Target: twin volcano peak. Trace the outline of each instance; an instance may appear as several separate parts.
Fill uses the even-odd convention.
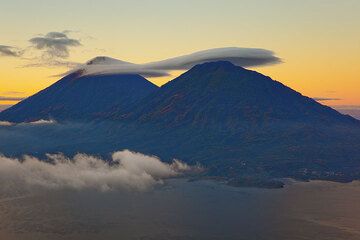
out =
[[[41,139],[41,144],[35,144],[22,134],[15,134],[11,131],[4,136],[14,136],[15,141],[0,141],[0,148],[16,152],[65,152],[72,155],[80,151],[98,154],[105,154],[124,148],[153,154],[164,159],[181,159],[191,164],[201,163],[207,170],[207,174],[214,177],[228,180],[228,183],[251,186],[280,186],[270,179],[275,178],[315,179],[348,181],[360,178],[360,126],[359,121],[344,115],[309,98],[262,74],[239,67],[224,61],[219,61],[200,64],[159,88],[139,75],[119,74],[97,74],[90,75],[70,74],[49,87],[0,113],[0,120],[14,122],[35,121],[41,119],[49,119],[88,122],[93,120],[92,124],[80,124],[79,131],[70,130],[64,133],[56,128],[49,130],[49,137],[35,135],[34,140]],[[105,64],[114,60],[104,57],[92,59],[89,64]],[[107,119],[101,122],[94,121]]]
[[[248,70],[226,61],[216,61],[197,65],[178,77],[159,88],[141,76],[134,74],[105,74],[83,75],[79,73],[73,73],[66,76],[54,84],[8,109],[0,113],[0,120],[16,122],[33,121],[52,118],[56,120],[92,120],[106,116],[115,119],[146,121],[176,125],[189,123],[203,126],[238,127],[242,125],[286,121],[326,123],[343,122],[347,123],[357,121],[348,116],[344,116],[329,107],[324,106],[270,78],[254,71]],[[122,64],[128,63],[108,57],[97,57],[86,63],[96,65],[117,63]]]

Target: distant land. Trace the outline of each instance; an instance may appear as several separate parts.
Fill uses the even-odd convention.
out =
[[[350,115],[355,118],[359,120],[360,120],[360,106],[349,106],[345,105],[343,106],[339,105],[341,106],[333,106],[336,110],[344,114]]]
[[[134,74],[98,74],[86,75],[80,70],[64,77],[56,83],[0,113],[0,120],[17,123],[30,122],[42,120],[55,120],[56,124],[31,126],[24,124],[0,127],[0,152],[10,156],[29,154],[40,156],[50,152],[61,152],[72,155],[78,152],[83,152],[107,156],[112,152],[121,149],[128,149],[158,156],[165,161],[171,161],[174,157],[190,164],[200,164],[207,170],[197,177],[221,180],[236,186],[283,187],[282,178],[292,178],[302,180],[318,179],[347,182],[360,178],[360,121],[321,104],[260,73],[237,66],[227,61],[217,61],[200,64],[159,88],[141,76]]]

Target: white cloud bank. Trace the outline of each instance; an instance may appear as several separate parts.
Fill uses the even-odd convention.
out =
[[[171,164],[163,163],[156,156],[149,156],[139,153],[124,150],[113,153],[111,164],[97,157],[84,154],[77,154],[71,159],[66,157],[62,154],[48,154],[46,161],[42,161],[37,158],[29,156],[25,156],[21,159],[8,158],[0,155],[0,179],[1,183],[0,188],[12,186],[28,188],[31,187],[39,187],[49,189],[73,189],[77,190],[88,189],[95,189],[101,191],[105,191],[122,189],[135,190],[145,190],[157,184],[161,184],[163,179],[176,176],[192,169],[189,166],[175,159]]]
[[[82,71],[82,75],[105,74],[139,74],[145,77],[154,77],[167,76],[171,70],[186,70],[198,64],[214,61],[229,61],[238,66],[247,67],[261,66],[281,63],[281,59],[275,56],[273,52],[265,49],[251,48],[228,47],[226,48],[218,48],[205,50],[192,53],[187,55],[179,56],[163,60],[141,64],[137,64],[123,61],[108,57],[97,57],[84,64],[78,66],[63,75],[78,71]]]

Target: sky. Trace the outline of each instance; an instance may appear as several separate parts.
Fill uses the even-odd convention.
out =
[[[107,56],[135,63],[144,63],[158,61],[207,49],[227,47],[256,48],[266,49],[274,52],[276,56],[282,59],[282,63],[263,66],[249,67],[283,83],[307,96],[320,99],[323,104],[353,109],[360,106],[360,0],[304,0],[300,1],[278,0],[225,0],[221,1],[209,0],[155,0],[131,1],[109,0],[67,0],[59,1],[37,0],[0,0],[0,108],[14,104],[22,98],[29,96],[50,85],[59,79],[58,75],[67,71],[76,63],[83,63],[97,56]],[[161,85],[181,74],[181,70],[171,71],[171,76],[148,78],[156,84]],[[53,40],[61,42],[57,47],[50,45]],[[66,37],[54,35],[54,33],[63,33]]]

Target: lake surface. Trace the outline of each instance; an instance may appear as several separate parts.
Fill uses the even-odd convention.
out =
[[[0,239],[4,240],[81,239],[144,239],[264,239],[269,240],[296,239],[356,240],[360,239],[360,182],[347,184],[333,183],[317,181],[308,183],[291,182],[283,189],[234,188],[210,181],[189,182],[184,179],[172,179],[159,186],[145,192],[135,192],[117,191],[109,192],[87,191],[67,191],[43,190],[30,193],[22,193],[2,194],[0,201]]]

